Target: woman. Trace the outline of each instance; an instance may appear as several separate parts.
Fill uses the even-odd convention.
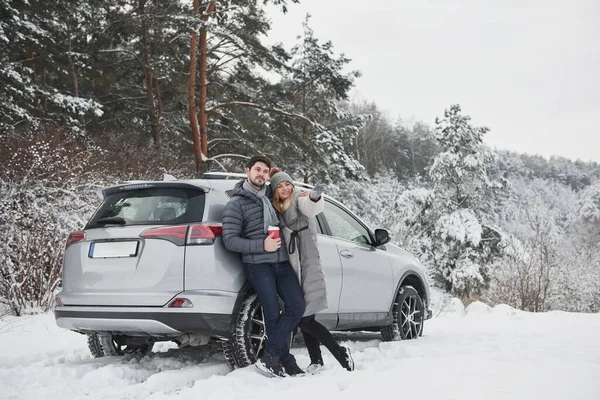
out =
[[[349,348],[338,344],[328,330],[314,318],[316,313],[327,308],[327,303],[325,279],[318,251],[316,232],[316,215],[324,210],[323,185],[316,185],[310,193],[296,191],[291,177],[277,168],[271,168],[271,186],[274,190],[273,204],[278,213],[281,230],[288,248],[290,262],[298,275],[304,293],[306,306],[305,312],[299,324],[309,353],[311,363],[307,369],[308,372],[313,372],[324,364],[319,344],[325,345],[342,366],[351,372],[354,368],[354,363]]]

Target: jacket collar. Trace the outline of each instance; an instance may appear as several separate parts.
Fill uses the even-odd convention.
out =
[[[232,198],[236,196],[240,196],[245,197],[255,202],[262,203],[255,195],[243,189],[243,183],[247,180],[245,179],[238,181],[233,189]],[[273,193],[270,185],[267,185],[266,190],[266,197],[272,201]]]

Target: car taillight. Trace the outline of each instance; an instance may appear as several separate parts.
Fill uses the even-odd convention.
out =
[[[66,248],[67,247],[71,244],[81,241],[85,240],[85,233],[80,231],[76,232],[71,232],[68,237],[66,244]]]
[[[170,303],[168,307],[175,308],[187,308],[194,307],[192,303],[189,299],[185,298],[176,298]]]
[[[215,223],[204,223],[202,224],[198,224],[192,225],[190,231],[186,244],[189,245],[208,245],[213,244],[216,238],[217,237],[222,235],[222,225]]]
[[[187,225],[163,227],[152,228],[145,231],[139,236],[145,238],[162,239],[167,240],[179,246],[186,244],[189,245],[208,245],[213,244],[216,238],[222,234],[222,225],[214,223],[204,223],[187,226]]]
[[[185,244],[188,227],[187,225],[182,225],[180,226],[174,226],[160,227],[148,229],[141,233],[140,237],[146,238],[159,239],[167,240],[177,245],[177,246],[181,246]]]

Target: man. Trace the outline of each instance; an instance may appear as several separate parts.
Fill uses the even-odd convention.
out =
[[[263,309],[268,340],[263,354],[255,366],[264,373],[274,376],[296,375],[304,373],[298,366],[294,357],[289,352],[287,341],[291,333],[298,324],[305,310],[304,296],[296,274],[290,264],[286,248],[281,242],[281,238],[273,238],[274,234],[267,235],[268,227],[278,225],[278,219],[271,201],[271,187],[265,185],[271,166],[270,160],[264,156],[254,156],[248,162],[245,170],[247,178],[236,185],[231,199],[225,207],[223,214],[223,242],[228,250],[241,253],[246,277],[252,288],[256,292]],[[285,303],[285,312],[280,315],[278,294]]]

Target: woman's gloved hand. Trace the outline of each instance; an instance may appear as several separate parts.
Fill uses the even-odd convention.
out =
[[[309,198],[314,201],[318,201],[323,193],[325,192],[326,187],[324,184],[318,183],[319,184],[315,185],[309,195]]]

